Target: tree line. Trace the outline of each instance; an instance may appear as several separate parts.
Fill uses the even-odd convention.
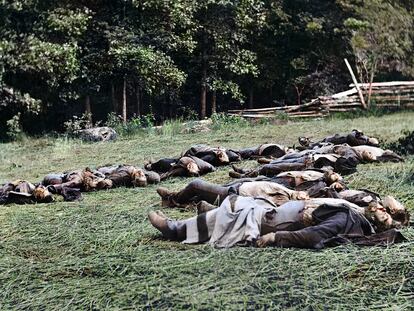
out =
[[[61,0],[5,0],[0,3],[0,134],[3,138],[11,127],[19,127],[28,132],[37,133],[62,129],[62,124],[73,116],[88,112],[93,121],[105,120],[109,112],[117,114],[126,122],[130,118],[151,114],[159,121],[177,117],[203,117],[232,108],[254,108],[300,103],[314,97],[346,89],[350,81],[342,59],[348,58],[357,70],[358,78],[364,82],[389,79],[410,79],[414,76],[413,3],[408,0],[146,0]]]

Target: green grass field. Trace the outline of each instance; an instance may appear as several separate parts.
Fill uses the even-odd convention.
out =
[[[410,228],[402,230],[409,242],[385,248],[362,248],[346,246],[323,250],[233,248],[228,250],[216,250],[206,245],[188,246],[172,242],[163,241],[147,220],[146,215],[151,210],[160,209],[160,200],[155,191],[155,185],[145,188],[127,189],[123,188],[84,194],[84,201],[21,206],[11,205],[0,207],[0,310],[18,309],[35,310],[203,309],[341,310],[414,310],[414,230]],[[396,140],[404,129],[414,130],[414,112],[405,112],[379,117],[370,117],[344,120],[336,119],[289,123],[281,125],[262,125],[246,128],[229,128],[207,133],[172,135],[137,135],[110,143],[87,144],[76,140],[44,138],[31,139],[18,143],[0,144],[0,183],[19,178],[38,182],[46,173],[113,163],[127,163],[141,165],[146,159],[177,155],[192,144],[205,143],[215,146],[246,147],[265,142],[273,142],[292,145],[300,135],[310,135],[316,139],[335,132],[344,132],[357,128],[386,142]],[[393,194],[414,212],[414,157],[408,157],[405,163],[361,165],[356,173],[346,178],[353,188],[363,187],[384,194]],[[222,183],[229,181],[228,166],[204,177],[207,180]],[[167,181],[163,185],[172,189],[181,189],[190,179],[181,178]],[[173,210],[163,211],[171,217],[182,218],[194,215],[195,211]],[[247,162],[244,166],[254,166],[255,162]]]

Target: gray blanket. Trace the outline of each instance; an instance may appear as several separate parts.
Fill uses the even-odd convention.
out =
[[[262,220],[266,212],[273,211],[276,207],[270,202],[261,198],[244,197],[235,195],[229,195],[223,202],[219,208],[190,219],[186,221],[186,228],[187,232],[186,239],[182,243],[198,243],[207,241],[211,245],[218,248],[224,248],[233,246],[240,242],[253,242],[260,236],[260,232]]]

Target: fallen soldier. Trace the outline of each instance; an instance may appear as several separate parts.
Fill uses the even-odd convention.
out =
[[[106,179],[110,181],[111,185],[110,188],[121,187],[145,187],[149,184],[155,184],[160,182],[160,175],[155,172],[145,170],[131,165],[116,165],[112,166],[106,166],[98,168],[97,171],[105,176]]]
[[[323,203],[331,202],[331,198],[344,200],[354,206],[358,206],[360,211],[365,211],[364,215],[371,218],[372,222],[377,223],[382,226],[392,226],[396,227],[398,222],[402,227],[408,225],[409,221],[409,214],[405,207],[392,197],[388,196],[381,200],[379,196],[367,190],[343,190],[345,186],[343,184],[337,185],[341,181],[341,177],[337,174],[329,171],[322,174],[321,172],[307,172],[302,175],[307,176],[308,180],[302,182],[302,179],[296,178],[294,190],[288,188],[274,181],[279,178],[270,179],[262,176],[254,179],[243,179],[224,185],[217,185],[198,179],[191,182],[182,190],[178,192],[174,192],[162,187],[158,188],[157,192],[162,199],[162,206],[175,207],[186,207],[191,204],[196,204],[198,212],[201,213],[214,209],[222,203],[230,194],[237,194],[241,196],[252,197],[261,197],[271,202],[277,206],[281,205],[288,201],[295,200],[307,200],[310,207],[311,202]],[[301,172],[289,172],[294,176],[299,176]],[[282,174],[283,178],[289,174]]]
[[[168,172],[171,168],[172,166],[178,162],[180,158],[179,157],[177,158],[164,158],[159,160],[155,162],[151,162],[151,161],[145,164],[144,167],[145,169],[150,171],[154,171],[160,174]]]
[[[241,158],[245,160],[259,158],[263,157],[272,159],[279,158],[285,155],[289,152],[290,149],[281,145],[277,144],[267,143],[254,147],[247,148],[243,149],[241,149],[237,152],[240,154]]]
[[[369,215],[375,219],[381,219],[380,223],[388,225],[394,221],[399,223],[403,226],[408,226],[410,217],[408,210],[392,196],[386,196],[382,199],[379,195],[368,190],[342,190],[344,191],[337,192],[332,197],[340,198],[357,205],[366,208],[365,217]]]
[[[4,184],[0,189],[0,204],[24,204],[45,203],[49,203],[55,200],[54,199],[53,194],[58,194],[62,195],[65,201],[72,201],[81,199],[81,194],[79,189],[73,189],[63,188],[58,191],[52,186],[47,187],[41,184],[35,185],[27,181],[21,180],[16,181]]]
[[[341,145],[331,145],[313,149],[312,151],[316,153],[325,154],[334,153],[347,158],[361,163],[380,162],[400,162],[404,161],[402,157],[390,150],[384,150],[378,147],[369,146],[363,145],[352,147],[346,144]]]
[[[202,145],[195,145],[185,152],[183,156],[194,156],[214,166],[218,166],[227,165],[232,162],[237,162],[241,161],[241,157],[237,152],[232,150],[226,149],[222,147],[213,148],[208,146]]]
[[[403,241],[403,236],[397,230],[392,229],[376,234],[373,226],[358,208],[351,203],[336,199],[319,203],[315,201],[290,201],[278,207],[266,199],[229,195],[218,208],[188,219],[179,221],[170,220],[162,212],[151,212],[148,216],[151,224],[161,232],[164,238],[188,244],[201,243],[207,243],[218,248],[228,248],[237,244],[254,245],[261,247],[269,246],[311,248],[319,249],[329,246],[343,244],[353,241],[359,245],[386,245]]]
[[[187,177],[200,176],[216,170],[214,166],[194,156],[183,156],[174,164],[171,167],[168,172],[161,174],[161,181],[171,177]]]
[[[112,182],[104,177],[105,175],[95,170],[91,170],[90,168],[86,168],[82,170],[78,170],[70,171],[65,173],[57,174],[49,174],[44,177],[42,184],[46,186],[53,185],[53,188],[59,193],[62,189],[67,188],[73,188],[80,189],[80,191],[85,192],[93,191],[94,190],[107,189],[112,187]]]
[[[392,151],[390,150],[384,150],[380,148],[371,146],[365,146],[361,145],[363,146],[358,146],[352,147],[355,152],[359,154],[363,158],[365,154],[365,156],[364,160],[371,162],[403,162],[404,160],[403,158]]]
[[[328,136],[321,140],[317,142],[312,142],[309,138],[305,137],[299,137],[299,142],[301,146],[307,149],[313,149],[316,147],[320,147],[329,144],[337,145],[346,144],[353,146],[367,145],[372,146],[379,146],[379,142],[378,139],[364,135],[361,131],[355,129],[349,134],[336,134]]]
[[[197,179],[192,181],[182,190],[178,192],[172,192],[165,188],[161,187],[156,190],[162,199],[162,205],[170,207],[185,207],[192,203],[197,203],[202,201],[219,206],[229,194],[234,193],[244,196],[259,197],[263,197],[277,205],[280,205],[290,200],[303,200],[309,198],[306,192],[292,190],[280,184],[270,181],[245,181],[235,182],[224,186],[209,183],[201,179]]]
[[[313,170],[295,171],[291,171],[283,172],[277,175],[271,179],[273,181],[291,188],[294,189],[304,184],[308,184],[319,181],[324,181],[328,187],[329,186],[335,183],[342,182],[343,180],[342,176],[335,172],[331,170],[319,170],[315,169]]]
[[[306,191],[310,197],[337,197],[337,192],[347,189],[342,177],[338,174],[329,169],[311,169],[313,170],[295,171],[291,171],[283,172],[273,177],[260,176],[251,178],[242,178],[226,185],[227,186],[241,182],[254,181],[268,181],[280,184],[290,189],[298,191]]]
[[[229,172],[229,176],[235,178],[252,177],[256,177],[261,175],[269,177],[273,177],[283,172],[290,171],[299,171],[309,169],[320,169],[326,167],[331,167],[336,172],[345,175],[353,173],[356,171],[356,167],[360,162],[352,157],[348,158],[334,153],[329,154],[307,153],[298,153],[296,154],[290,154],[278,159],[274,160],[269,163],[253,169],[242,169],[232,166],[233,170]]]
[[[322,191],[328,187],[336,191],[340,191],[345,188],[340,175],[332,171],[289,171],[291,172],[282,173],[273,178],[262,176],[254,178],[248,178],[240,179],[224,185],[213,184],[200,179],[193,180],[182,190],[178,192],[173,192],[161,186],[156,190],[162,199],[162,205],[170,207],[184,207],[190,204],[197,203],[204,201],[210,204],[218,206],[227,197],[229,193],[236,193],[240,195],[256,197],[262,196],[278,205],[290,200],[302,200],[311,197],[306,192],[312,193],[315,197],[317,192],[322,197]]]

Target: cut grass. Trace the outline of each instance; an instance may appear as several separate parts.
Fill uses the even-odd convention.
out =
[[[157,232],[148,222],[146,216],[149,211],[160,208],[160,201],[155,191],[156,185],[145,188],[126,189],[122,188],[85,194],[82,202],[69,203],[65,202],[22,206],[12,205],[0,207],[0,309],[56,310],[91,309],[237,309],[358,310],[375,309],[412,310],[414,298],[414,231],[411,227],[403,231],[409,242],[384,248],[363,248],[345,246],[319,251],[268,248],[260,249],[238,247],[227,250],[216,250],[204,245],[189,246],[161,240]],[[290,123],[283,125],[260,125],[235,131],[234,127],[210,133],[174,135],[140,135],[110,143],[87,144],[75,140],[42,138],[0,145],[0,182],[20,178],[38,181],[47,173],[111,163],[128,163],[141,165],[146,159],[177,155],[194,143],[207,143],[214,146],[244,147],[270,141],[290,145],[296,143],[297,136],[311,134],[316,139],[335,132],[343,132],[358,128],[387,142],[397,139],[403,129],[413,130],[414,113],[406,112],[384,116],[344,120],[338,119]],[[393,194],[414,212],[413,178],[414,159],[410,156],[404,164],[375,164],[358,166],[358,173],[346,177],[353,188],[365,188],[385,194]],[[226,168],[220,168],[217,172],[204,176],[207,181],[222,183],[229,181]],[[191,180],[177,177],[162,184],[172,189],[180,189]],[[182,218],[194,215],[194,211],[164,210],[172,218]],[[255,166],[251,160],[241,166]]]

